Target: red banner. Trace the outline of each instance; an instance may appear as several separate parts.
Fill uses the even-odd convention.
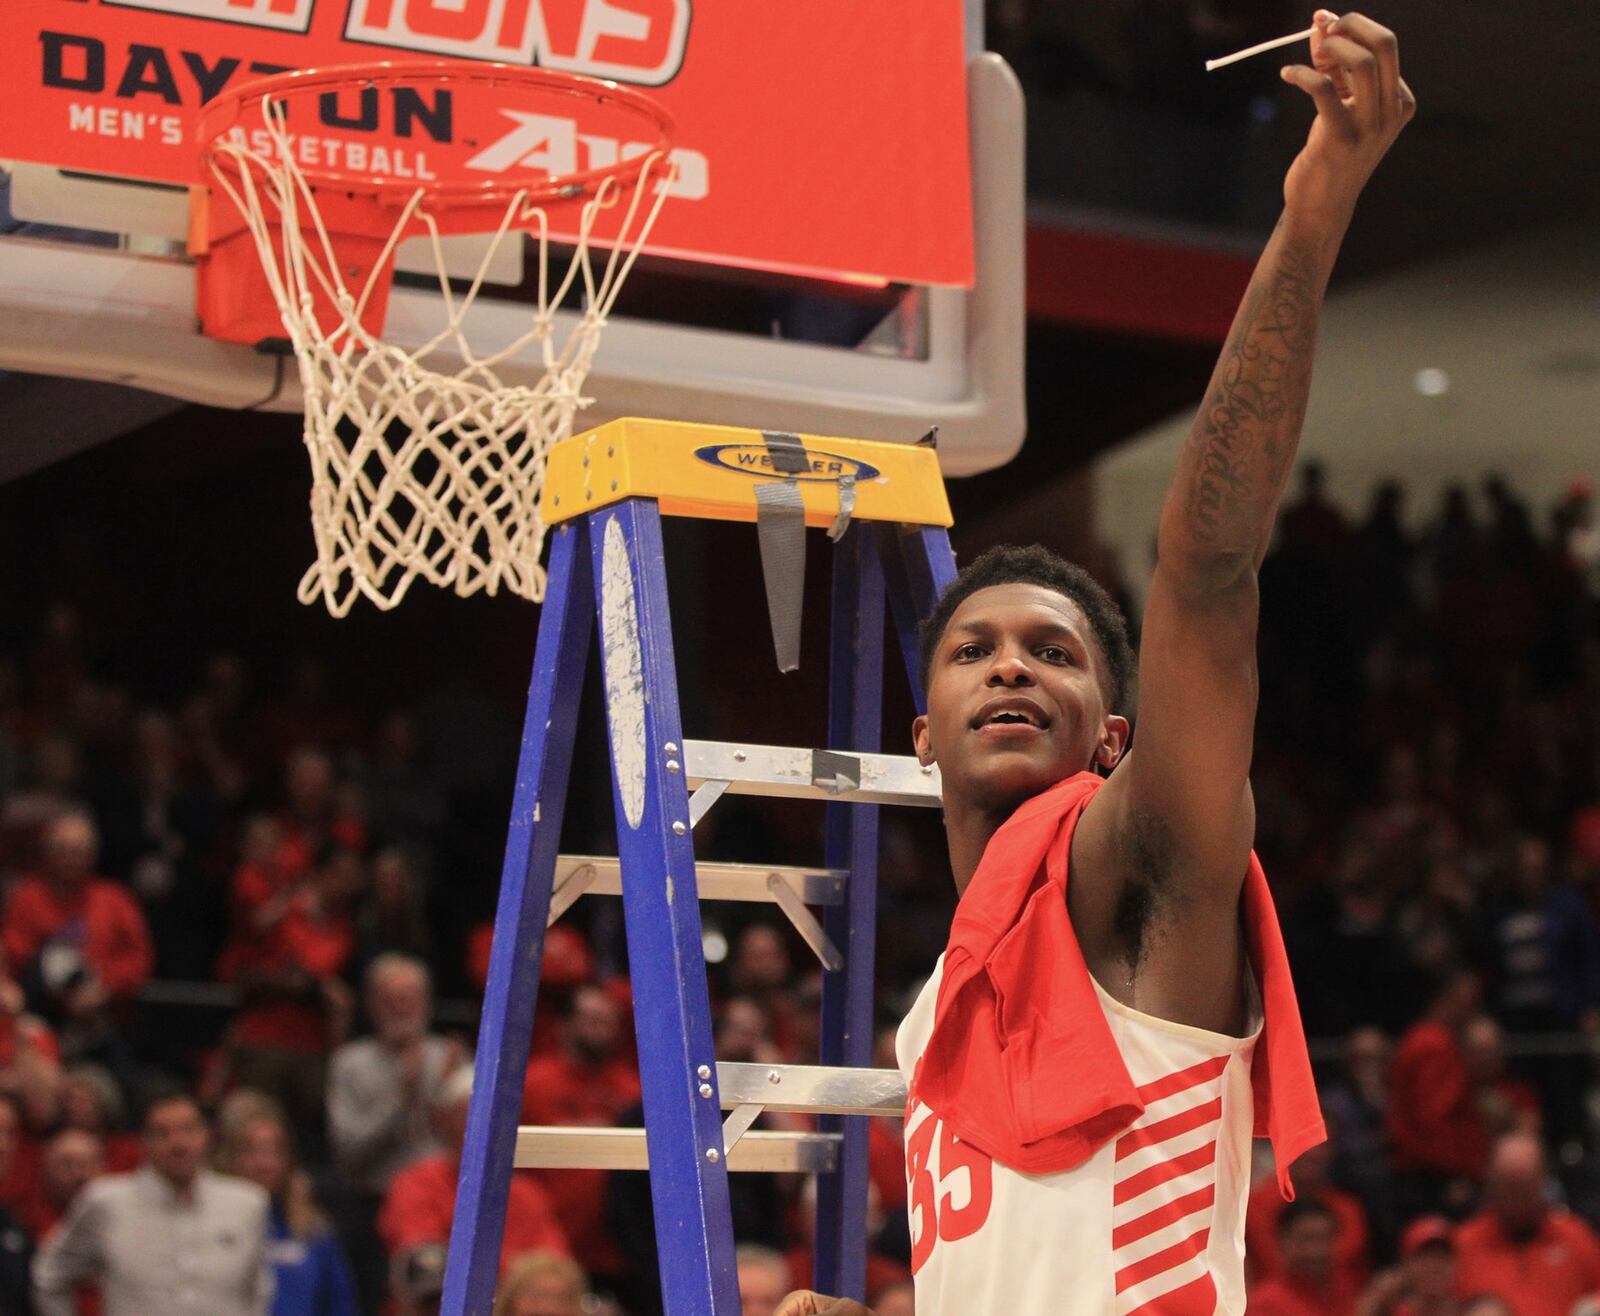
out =
[[[276,71],[424,56],[526,64],[631,83],[659,100],[676,120],[674,194],[664,207],[649,248],[699,260],[825,276],[966,285],[974,275],[961,0],[503,0],[5,0],[0,25],[0,60],[9,102],[0,120],[0,157],[145,180],[200,182],[199,110],[225,89]],[[397,177],[426,177],[428,134],[447,156],[449,120],[413,103],[407,116],[362,116],[353,94],[332,111],[341,134],[359,133],[368,159],[393,159]],[[529,160],[550,141],[523,146],[527,116],[510,116],[498,142],[475,143],[477,160]],[[574,120],[570,148],[579,170],[599,166],[632,144],[583,131]]]

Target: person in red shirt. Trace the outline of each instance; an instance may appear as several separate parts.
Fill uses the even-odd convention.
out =
[[[433,1110],[434,1130],[445,1150],[414,1163],[394,1175],[377,1221],[378,1235],[392,1258],[427,1244],[444,1244],[449,1240],[455,1204],[460,1157],[472,1087],[471,1065],[459,1068],[442,1088]],[[544,1250],[571,1256],[571,1248],[548,1195],[529,1172],[512,1172],[501,1253],[501,1270],[522,1253]]]
[[[1461,1225],[1455,1235],[1460,1291],[1469,1295],[1489,1294],[1504,1300],[1514,1316],[1568,1316],[1579,1300],[1600,1290],[1600,1237],[1579,1217],[1550,1205],[1547,1189],[1548,1178],[1543,1149],[1537,1138],[1525,1132],[1508,1133],[1494,1145],[1485,1186],[1484,1209]]]
[[[144,1161],[143,1137],[126,1129],[124,1103],[114,1078],[103,1068],[88,1063],[71,1067],[62,1077],[60,1107],[60,1128],[82,1130],[92,1136],[102,1149],[106,1169],[112,1173],[124,1173],[137,1169]]]
[[[746,996],[760,1004],[767,1014],[772,1040],[786,1060],[801,1063],[816,1063],[817,1056],[799,1055],[793,1008],[788,991],[793,975],[793,966],[784,934],[777,928],[762,921],[747,926],[737,935],[730,958],[729,985],[732,994]]]
[[[623,1017],[619,1004],[600,987],[580,987],[572,996],[560,1051],[531,1060],[525,1078],[522,1121],[534,1125],[611,1126],[640,1098],[640,1080],[635,1066],[622,1052]],[[590,1274],[608,1280],[621,1273],[625,1262],[605,1223],[606,1172],[590,1169],[536,1171],[538,1179],[548,1192],[572,1244],[574,1255]]]
[[[63,1081],[58,1040],[44,1020],[25,1012],[26,997],[22,986],[0,969],[0,1092],[10,1093],[18,1099],[23,1113],[25,1133],[46,1129],[54,1124],[62,1096]]]
[[[1249,1296],[1250,1316],[1354,1316],[1359,1288],[1340,1272],[1336,1259],[1338,1221],[1334,1213],[1316,1196],[1304,1195],[1285,1205],[1278,1221],[1277,1240],[1282,1266],[1276,1275],[1253,1286]]]
[[[1475,1090],[1475,1099],[1480,1118],[1492,1139],[1514,1130],[1538,1134],[1543,1124],[1540,1094],[1533,1086],[1508,1073],[1505,1059],[1503,1032],[1498,1022],[1488,1015],[1479,1015],[1469,1022],[1462,1035],[1461,1046],[1464,1061]]]
[[[1457,1285],[1453,1225],[1442,1216],[1430,1215],[1413,1220],[1402,1233],[1399,1243],[1400,1265],[1378,1276],[1361,1299],[1357,1316],[1463,1316],[1465,1310]]]
[[[10,893],[0,934],[9,965],[32,987],[46,1012],[63,1020],[65,1048],[72,1051],[74,1041],[108,1028],[110,1007],[131,1000],[149,979],[153,966],[153,949],[145,919],[135,900],[121,884],[94,876],[100,848],[97,828],[89,814],[73,811],[55,818],[45,832],[42,874],[19,881]]]
[[[1470,1200],[1471,1183],[1482,1179],[1489,1138],[1478,1107],[1477,1092],[1461,1044],[1462,1034],[1477,1013],[1481,990],[1475,975],[1464,969],[1450,974],[1433,993],[1424,1017],[1401,1037],[1391,1067],[1387,1126],[1405,1215],[1435,1212],[1447,1204]]]
[[[1297,1192],[1317,1197],[1336,1220],[1334,1265],[1344,1285],[1357,1292],[1368,1279],[1370,1233],[1365,1209],[1357,1197],[1331,1185],[1329,1177],[1336,1153],[1336,1127],[1329,1121],[1329,1141],[1307,1151],[1294,1163],[1293,1174]],[[1283,1259],[1278,1244],[1278,1223],[1286,1205],[1274,1179],[1264,1179],[1250,1194],[1246,1215],[1246,1255],[1250,1274],[1261,1281],[1272,1277],[1283,1271]]]
[[[285,768],[286,807],[277,819],[280,832],[280,862],[293,871],[305,872],[317,854],[331,845],[361,852],[367,846],[367,831],[359,818],[341,799],[341,784],[332,758],[320,749],[303,745],[288,756]]]
[[[64,1215],[85,1184],[107,1171],[103,1145],[98,1137],[81,1129],[67,1128],[58,1133],[45,1144],[41,1158],[39,1192],[19,1214],[36,1240],[42,1240]]]
[[[353,904],[366,882],[364,864],[356,852],[332,847],[319,854],[308,875],[252,909],[249,924],[240,929],[218,968],[220,977],[240,984],[243,1000],[232,1025],[229,1043],[231,1077],[238,1083],[266,1092],[284,1104],[297,1128],[322,1128],[327,1058],[330,1049],[344,1040],[353,1008],[353,996],[339,976],[354,950]]]

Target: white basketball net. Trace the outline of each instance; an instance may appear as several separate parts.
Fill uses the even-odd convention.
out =
[[[548,450],[571,433],[575,414],[592,401],[581,393],[603,326],[665,198],[671,168],[659,152],[637,162],[637,186],[606,180],[580,206],[576,246],[559,278],[552,281],[548,215],[522,193],[512,198],[467,288],[451,287],[438,225],[420,188],[400,210],[374,273],[359,289],[348,287],[312,187],[295,161],[284,115],[269,98],[262,113],[275,148],[272,158],[251,149],[239,133],[214,143],[211,174],[246,219],[299,365],[305,408],[304,439],[312,465],[311,510],[317,557],[298,585],[303,604],[321,598],[334,616],[346,615],[358,595],[391,609],[418,577],[464,596],[503,589],[539,602],[546,574],[539,562],[545,531],[537,508]],[[443,320],[430,340],[408,351],[367,333],[359,319],[390,253],[419,223],[432,246]],[[500,243],[526,229],[537,239],[538,285],[524,332],[492,351],[477,350],[467,339],[466,321]],[[595,220],[627,196],[619,228],[600,250],[589,245]],[[507,385],[497,373],[509,364],[525,377],[534,359],[543,367],[537,383]],[[338,309],[334,324],[320,324],[312,308],[316,288]],[[582,313],[555,314],[575,285],[582,290]]]

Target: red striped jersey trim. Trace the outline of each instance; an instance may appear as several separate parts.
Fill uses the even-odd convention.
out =
[[[1215,1205],[1215,1183],[1201,1187],[1114,1228],[1112,1240],[1113,1250],[1119,1249],[1179,1221],[1196,1212]]]
[[[1161,1143],[1189,1131],[1220,1119],[1222,1102],[1219,1096],[1212,1100],[1151,1124],[1132,1129],[1118,1141],[1115,1159],[1119,1161],[1141,1149]]]
[[[1203,1169],[1214,1162],[1217,1151],[1217,1141],[1213,1140],[1204,1145],[1138,1172],[1117,1182],[1114,1189],[1114,1205],[1120,1205],[1137,1197],[1166,1182],[1197,1170]]]
[[[1209,1224],[1183,1240],[1117,1271],[1115,1277],[1115,1289],[1119,1293],[1145,1280],[1168,1271],[1195,1256],[1206,1248],[1210,1233]]]
[[[1146,1106],[1165,1098],[1214,1079],[1222,1074],[1231,1058],[1230,1053],[1219,1056],[1137,1087],[1137,1094]]]
[[[1127,1312],[1124,1316],[1214,1316],[1218,1299],[1212,1275],[1208,1272],[1179,1288],[1152,1299]]]

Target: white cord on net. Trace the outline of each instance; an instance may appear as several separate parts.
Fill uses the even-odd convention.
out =
[[[215,143],[212,175],[240,212],[254,240],[299,366],[305,406],[304,438],[312,468],[311,510],[317,558],[298,586],[302,603],[321,599],[334,616],[344,616],[361,595],[383,609],[394,607],[417,577],[465,596],[507,590],[534,601],[542,600],[546,576],[539,562],[545,530],[537,509],[549,448],[572,433],[574,416],[591,401],[582,392],[604,325],[665,199],[673,171],[660,151],[644,159],[602,263],[594,261],[593,229],[600,214],[615,207],[625,185],[608,178],[580,205],[576,246],[552,289],[549,215],[522,192],[511,198],[465,291],[456,291],[447,273],[442,234],[420,188],[402,207],[362,288],[349,289],[313,189],[296,162],[284,108],[269,97],[262,108],[275,157],[253,150],[238,131]],[[405,350],[369,333],[360,319],[398,244],[421,224],[436,264],[443,321],[432,339]],[[526,229],[537,238],[538,290],[526,330],[490,352],[472,347],[464,325],[501,241]],[[534,384],[506,385],[497,371],[536,346],[542,372]],[[584,306],[558,344],[556,312],[580,279]],[[449,373],[427,365],[428,358],[449,349],[458,359]],[[315,309],[318,290],[335,312],[333,324],[320,324]]]

